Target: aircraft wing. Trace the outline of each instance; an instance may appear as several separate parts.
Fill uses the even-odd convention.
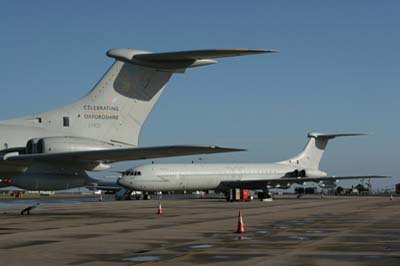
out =
[[[93,162],[111,163],[120,161],[141,160],[148,159],[169,157],[202,154],[221,153],[225,152],[244,151],[243,149],[228,148],[215,146],[202,146],[180,145],[176,145],[174,146],[166,146],[144,147],[110,149],[68,152],[61,152],[33,154],[25,154],[3,157],[3,160],[10,162],[25,162],[36,161],[53,162],[60,161],[88,163]]]
[[[262,179],[250,180],[225,181],[221,182],[221,186],[231,188],[257,189],[261,189],[270,186],[279,188],[280,187],[288,187],[294,184],[303,184],[307,182],[312,182],[316,183],[323,182],[335,182],[339,180],[358,179],[383,178],[389,178],[389,176],[371,175],[365,176],[334,176],[314,177],[310,177],[292,178],[288,177],[280,178]]]
[[[89,189],[90,190],[99,190],[112,191],[116,192],[122,189],[123,188],[119,185],[118,185],[117,181],[109,181],[97,180],[93,180],[93,182],[88,183],[85,187]]]

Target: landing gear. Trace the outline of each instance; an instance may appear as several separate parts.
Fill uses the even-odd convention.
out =
[[[259,192],[258,195],[258,199],[262,201],[271,201],[273,200],[272,193],[268,191],[270,190],[268,188],[264,188],[263,191],[264,192]]]
[[[229,195],[225,195],[227,196],[225,197],[227,202],[233,202],[234,201],[232,197],[228,194]]]
[[[118,200],[129,200],[133,199],[131,197],[132,190],[124,189],[126,188],[121,188],[120,190],[115,193],[115,199]]]
[[[142,195],[141,194],[137,194],[133,197],[135,197],[135,200],[141,200],[142,199]]]
[[[150,194],[146,193],[143,195],[143,200],[151,200],[151,198],[152,198]]]
[[[116,193],[115,194],[115,199],[118,200],[150,200],[152,199],[152,195],[147,192],[143,193],[136,191],[130,190],[123,188]]]
[[[225,198],[227,202],[233,202],[233,194],[232,190],[229,190],[224,192]]]

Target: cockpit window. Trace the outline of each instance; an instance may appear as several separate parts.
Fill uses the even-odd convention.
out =
[[[126,171],[125,174],[127,176],[133,175],[134,171],[129,169],[129,170]]]
[[[125,173],[126,176],[141,176],[141,171],[139,171],[127,170]]]

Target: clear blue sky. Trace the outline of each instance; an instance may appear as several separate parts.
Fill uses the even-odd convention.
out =
[[[322,168],[333,174],[385,174],[397,177],[400,128],[399,122],[400,84],[400,2],[395,1],[260,1],[12,1],[2,2],[0,10],[0,40],[1,119],[43,111],[65,104],[82,96],[92,87],[113,61],[104,54],[109,48],[125,47],[156,51],[233,47],[276,49],[281,53],[219,60],[217,65],[188,70],[185,74],[175,76],[148,119],[140,137],[140,146],[167,144],[215,144],[250,149],[245,153],[204,156],[208,162],[266,162],[284,159],[300,151],[305,144],[307,131],[332,132],[370,132],[371,136],[334,140],[329,146],[322,163]],[[160,161],[175,162],[189,162],[194,156]],[[398,182],[398,178],[384,182],[381,187]],[[139,163],[120,164],[121,168]]]

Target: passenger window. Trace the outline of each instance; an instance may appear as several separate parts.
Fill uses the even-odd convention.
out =
[[[69,121],[69,117],[63,117],[63,126],[65,127],[69,127],[70,123]]]

